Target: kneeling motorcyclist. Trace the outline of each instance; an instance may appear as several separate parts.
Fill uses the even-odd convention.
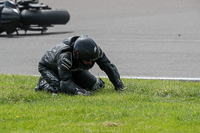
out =
[[[38,68],[41,75],[38,84],[35,88],[35,90],[44,90],[55,93],[59,92],[71,94],[90,95],[91,93],[90,91],[96,90],[100,88],[104,88],[105,86],[104,82],[99,78],[97,78],[87,70],[91,69],[96,62],[102,71],[103,70],[107,75],[117,91],[123,91],[124,87],[117,69],[115,65],[111,63],[99,46],[95,43],[93,39],[84,35],[79,36],[74,36],[64,40],[63,42],[56,45],[51,50],[46,52],[39,63]]]

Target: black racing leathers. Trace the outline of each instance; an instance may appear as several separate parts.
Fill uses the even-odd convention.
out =
[[[95,62],[99,65],[100,69],[104,71],[108,76],[110,80],[113,84],[117,90],[118,89],[123,88],[123,84],[121,80],[120,81],[120,76],[117,69],[114,64],[112,64],[106,56],[104,52],[100,49],[100,54],[97,60],[90,65],[86,68],[80,65],[80,60],[77,60],[73,58],[73,45],[76,40],[80,36],[75,36],[65,40],[61,43],[55,46],[49,51],[46,52],[39,63],[38,69],[42,76],[51,86],[55,88],[59,88],[60,91],[66,93],[75,94],[76,88],[81,90],[81,87],[77,85],[74,81],[74,79],[73,74],[79,72],[79,71],[83,73],[83,72],[87,74],[87,71],[83,71],[86,69],[89,69],[93,67],[95,63]],[[91,81],[94,82],[96,81]],[[94,84],[96,83],[91,83]]]

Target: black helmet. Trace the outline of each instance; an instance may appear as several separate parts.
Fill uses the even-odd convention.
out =
[[[75,59],[80,59],[93,62],[94,61],[98,59],[100,52],[99,48],[95,42],[94,41],[94,40],[89,37],[85,35],[81,35],[75,42],[73,48],[74,55]]]

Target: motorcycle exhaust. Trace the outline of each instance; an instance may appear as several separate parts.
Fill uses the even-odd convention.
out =
[[[21,13],[21,23],[25,25],[38,25],[42,26],[55,24],[65,24],[69,21],[70,17],[69,13],[65,10],[23,10]]]

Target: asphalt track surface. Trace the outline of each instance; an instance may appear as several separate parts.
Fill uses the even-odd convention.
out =
[[[93,38],[104,51],[108,57],[117,67],[121,75],[127,77],[145,77],[194,78],[200,78],[200,0],[87,0],[83,1],[79,0],[40,0],[40,2],[48,5],[54,9],[67,9],[72,17],[67,25],[56,25],[48,29],[46,33],[41,35],[39,32],[27,32],[26,36],[23,31],[19,36],[7,37],[5,33],[0,35],[0,74],[8,74],[39,75],[37,68],[38,63],[45,51],[66,38],[71,36],[85,34]],[[96,66],[90,71],[97,76],[105,76],[105,74]]]

